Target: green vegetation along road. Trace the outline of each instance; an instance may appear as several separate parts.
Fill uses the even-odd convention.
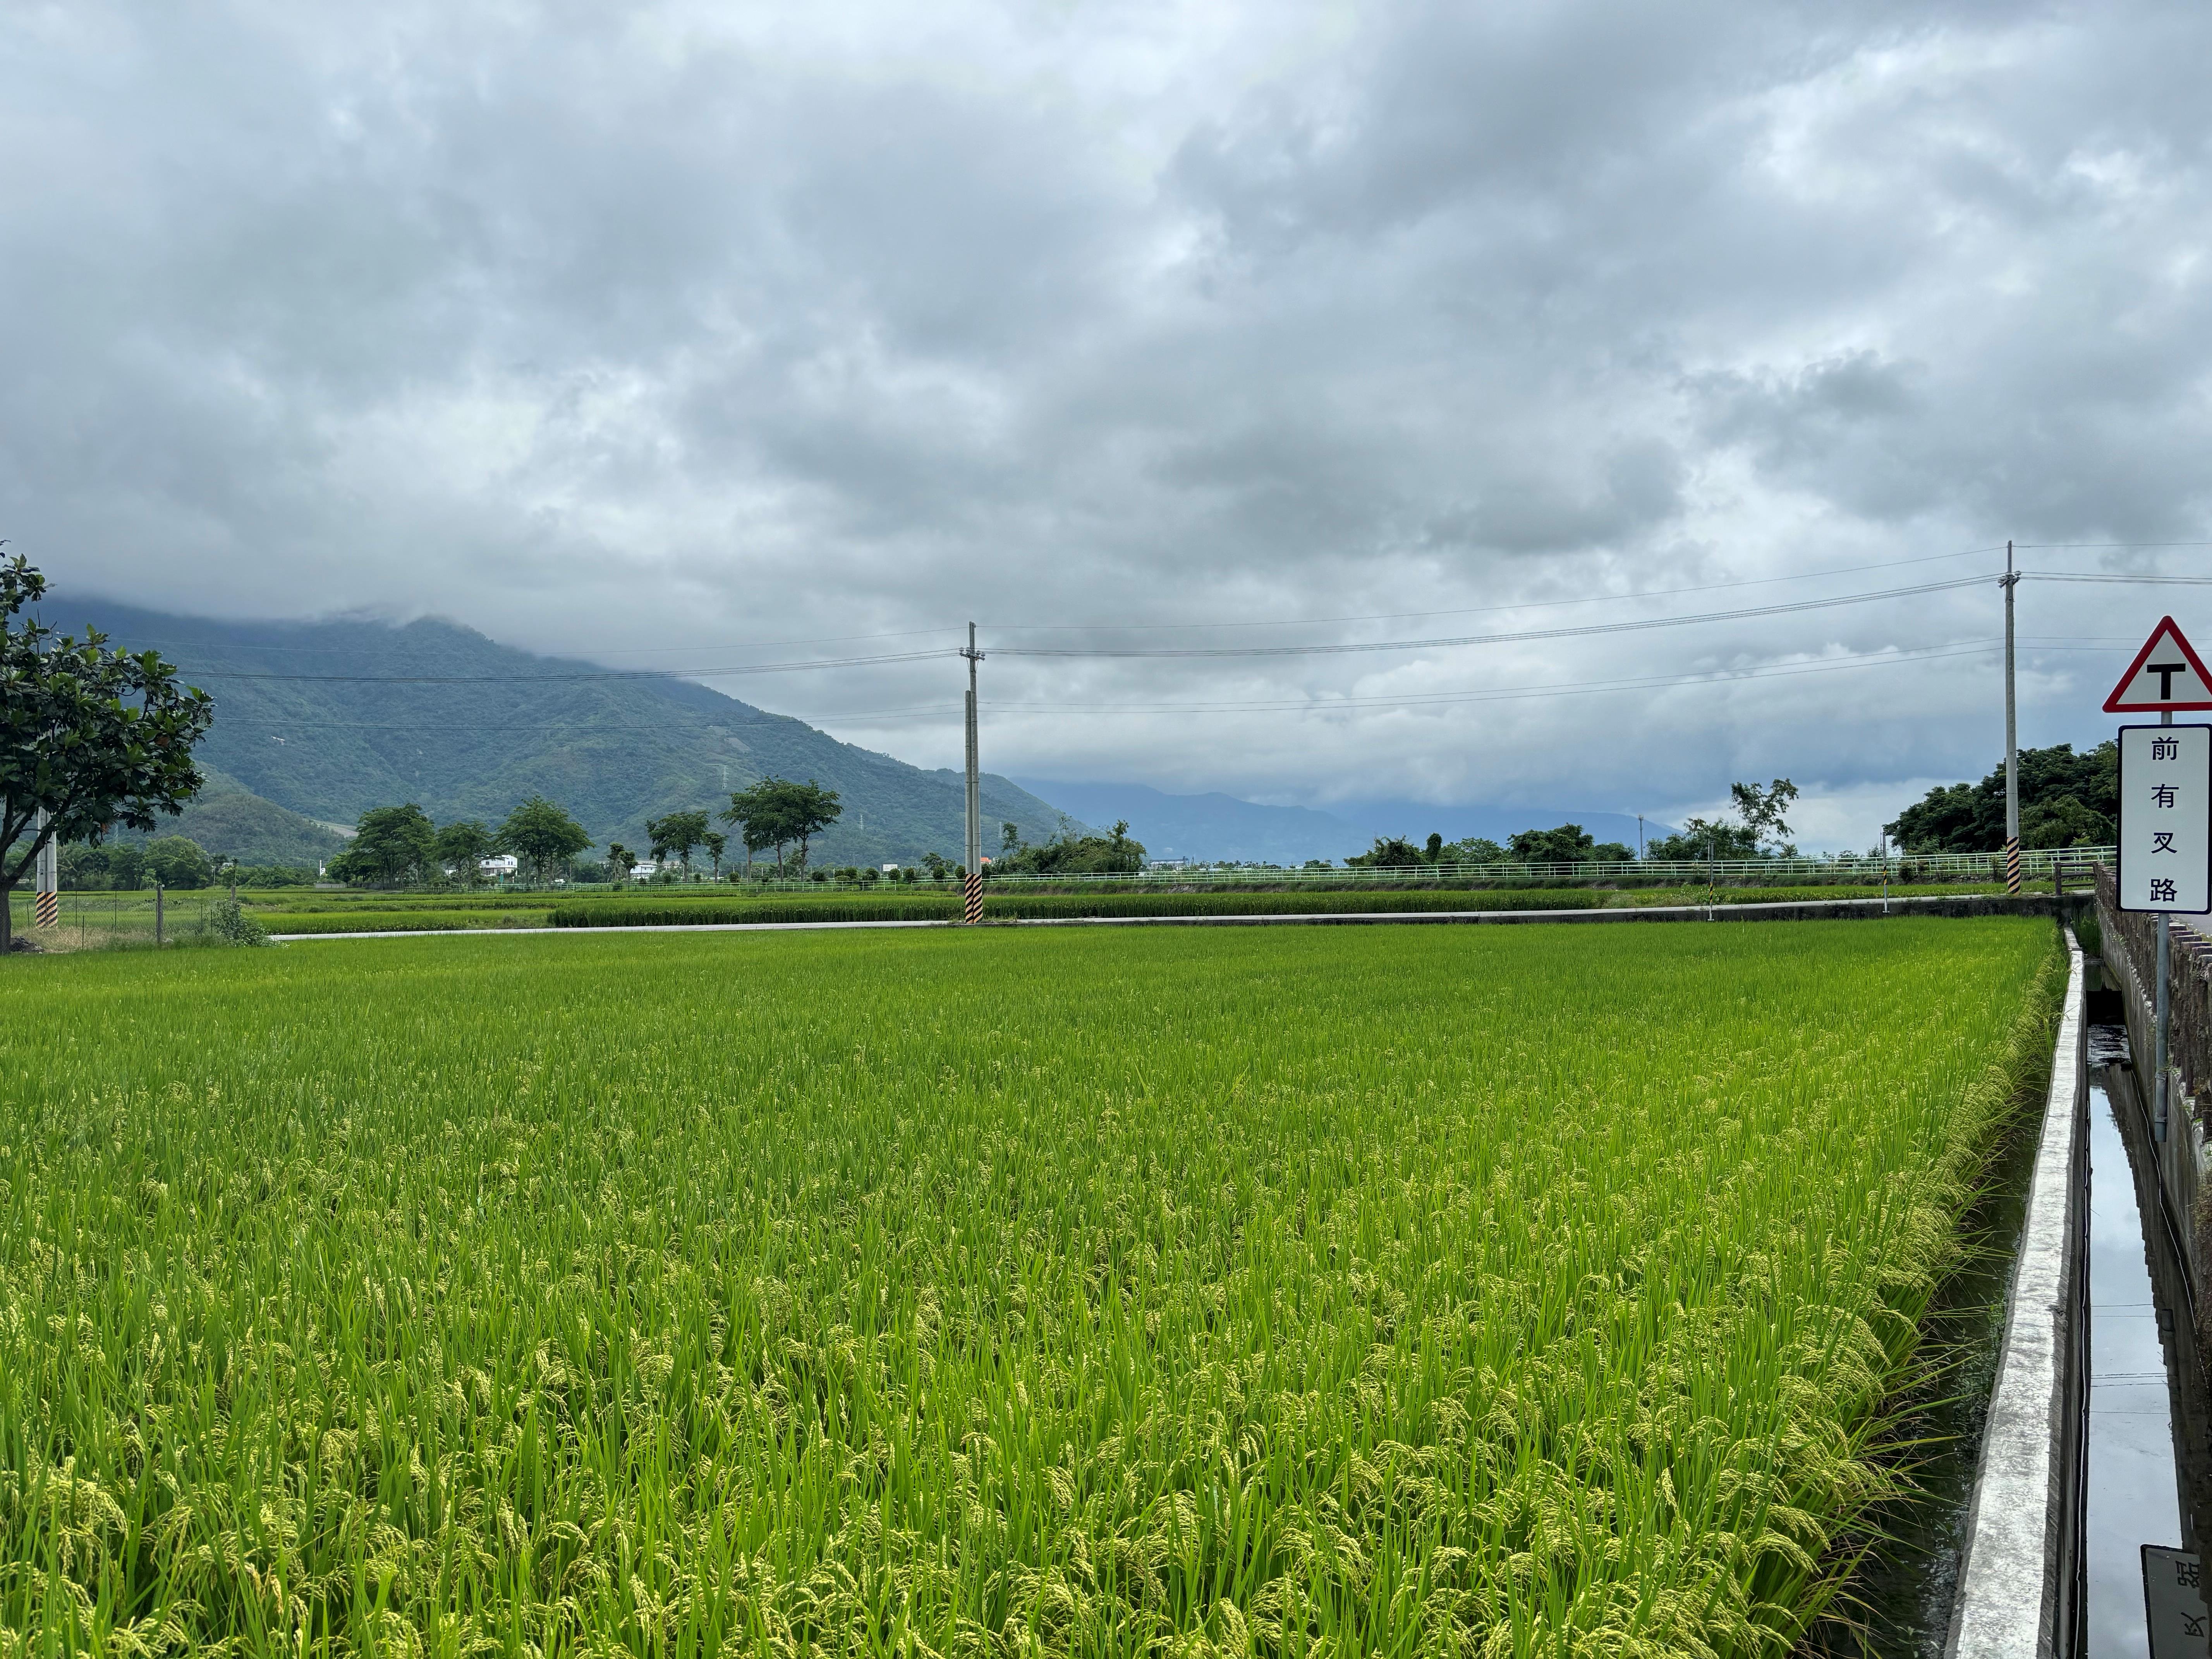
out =
[[[0,1623],[31,1651],[1004,1653],[1780,1651],[1835,1582],[1849,1526],[1896,1481],[1873,1450],[1984,1156],[2047,1053],[2063,959],[2050,922],[2010,918],[1729,929],[1024,932],[348,942],[289,950],[88,953],[5,964],[0,1059]]]

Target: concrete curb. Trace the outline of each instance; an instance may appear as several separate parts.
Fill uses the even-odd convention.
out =
[[[2053,914],[2059,902],[2049,895],[1971,895],[1841,900],[1790,901],[1706,906],[1662,906],[1578,910],[1461,911],[1275,914],[1189,916],[1012,918],[982,923],[985,927],[1457,925],[1519,925],[1881,918],[1885,914],[1960,916]],[[276,942],[402,938],[592,936],[633,933],[757,933],[961,927],[956,920],[632,925],[561,928],[457,928],[271,934]]]
[[[1947,1654],[1955,1659],[2065,1659],[2079,1651],[2082,1628],[2082,1466],[2086,1348],[2086,1121],[2087,1087],[2082,954],[2069,930],[2069,980],[2056,1044],[2044,1121],[2008,1300],[2006,1327],[1971,1511]]]

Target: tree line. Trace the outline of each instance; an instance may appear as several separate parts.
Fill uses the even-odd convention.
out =
[[[354,839],[325,866],[330,878],[357,884],[403,885],[447,881],[471,887],[481,882],[483,862],[497,854],[512,854],[524,878],[544,884],[569,878],[592,838],[567,811],[543,795],[532,794],[496,826],[471,817],[438,825],[415,803],[374,808],[361,816]],[[771,777],[733,793],[719,818],[738,833],[749,875],[754,855],[773,850],[779,875],[805,870],[811,840],[842,814],[839,794],[811,780],[804,783]],[[694,854],[704,850],[719,880],[730,836],[712,827],[716,816],[703,808],[682,810],[646,820],[649,854],[659,864],[678,863],[689,878]],[[642,860],[618,840],[608,843],[603,873],[616,880],[626,879]]]
[[[1623,863],[1635,861],[1638,853],[1620,842],[1598,842],[1584,827],[1570,822],[1555,827],[1516,832],[1503,843],[1480,836],[1448,842],[1439,832],[1431,832],[1421,847],[1403,837],[1377,837],[1368,852],[1345,860],[1349,867],[1400,868],[1456,865]],[[1731,785],[1732,816],[1687,818],[1680,829],[1648,841],[1642,854],[1648,862],[1796,856],[1785,814],[1800,793],[1789,779],[1776,779],[1768,786],[1739,782]]]

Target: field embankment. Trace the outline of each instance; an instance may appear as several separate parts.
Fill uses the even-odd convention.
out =
[[[2057,951],[2049,923],[2002,918],[1857,928],[1589,929],[1073,931],[334,944],[311,951],[94,955],[9,964],[0,1065],[0,1622],[33,1646],[421,1649],[1079,1651],[1778,1651],[1822,1599],[1834,1540],[1889,1482],[1869,1449],[1991,1137],[2045,1044]]]

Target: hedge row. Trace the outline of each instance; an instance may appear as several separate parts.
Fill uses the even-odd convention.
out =
[[[986,920],[1397,913],[1417,913],[1448,909],[1586,909],[1603,907],[1607,896],[1587,890],[1553,890],[1458,895],[1445,899],[1434,893],[1369,892],[1048,895],[990,895],[985,900]],[[550,915],[554,926],[562,927],[872,921],[951,921],[962,914],[957,899],[902,899],[789,902],[765,900],[725,903],[688,902],[679,906],[614,902],[558,906]]]

